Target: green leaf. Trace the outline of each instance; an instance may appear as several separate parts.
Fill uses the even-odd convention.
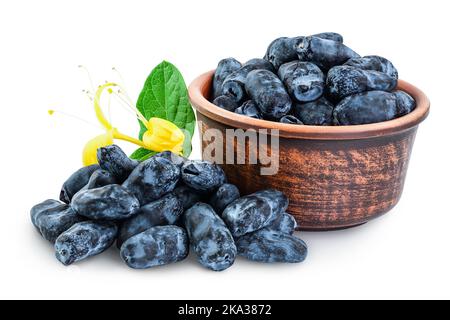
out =
[[[158,153],[144,148],[139,148],[130,155],[130,158],[141,162],[146,160],[153,156],[154,155]]]
[[[184,156],[188,157],[192,151],[191,142],[195,127],[195,115],[192,107],[189,101],[187,88],[184,80],[179,70],[172,64],[166,61],[162,61],[150,74],[145,83],[137,102],[137,108],[147,120],[153,117],[161,118],[172,122],[184,131],[186,139],[185,147],[183,150]],[[146,130],[145,126],[140,122],[141,129],[138,137],[141,139]]]

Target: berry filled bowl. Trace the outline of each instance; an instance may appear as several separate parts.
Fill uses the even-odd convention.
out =
[[[203,74],[193,81],[189,89],[190,99],[197,112],[204,159],[222,164],[230,182],[237,185],[244,195],[263,189],[273,188],[284,192],[290,199],[289,213],[295,217],[301,230],[331,230],[358,226],[386,213],[394,207],[400,199],[418,126],[429,114],[430,102],[422,91],[405,81],[398,80],[398,71],[388,59],[378,56],[361,56],[344,44],[342,36],[335,33],[321,33],[313,36],[275,39],[269,46],[263,59],[253,59],[243,64],[232,58],[222,59],[216,69]]]

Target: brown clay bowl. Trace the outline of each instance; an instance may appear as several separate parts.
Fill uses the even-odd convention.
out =
[[[272,188],[285,192],[290,199],[289,213],[295,216],[302,230],[329,230],[345,228],[360,225],[388,212],[399,202],[402,192],[413,145],[418,126],[429,114],[430,102],[424,93],[412,85],[404,81],[399,81],[398,87],[408,93],[416,100],[417,106],[413,112],[403,117],[390,121],[366,125],[348,126],[301,126],[254,119],[229,112],[214,105],[208,101],[214,70],[200,76],[192,82],[189,88],[190,99],[197,112],[201,138],[207,129],[217,129],[223,132],[228,129],[274,129],[279,130],[279,150],[271,150],[279,153],[279,172],[275,175],[260,175],[261,165],[241,164],[224,164],[223,167],[230,181],[238,186],[243,194],[249,194],[261,189]],[[259,147],[246,140],[246,151]],[[202,148],[206,148],[209,143],[202,138]],[[244,156],[248,161],[248,152],[237,156]],[[222,148],[226,149],[226,142],[222,142]]]

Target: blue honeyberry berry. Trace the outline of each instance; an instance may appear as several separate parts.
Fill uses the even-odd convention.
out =
[[[272,63],[272,64],[277,71],[282,64],[296,60],[298,60],[297,47],[304,38],[303,36],[288,38],[290,37],[282,37],[278,38],[271,42],[267,49],[264,59]],[[326,32],[313,35],[315,37],[331,40],[343,43],[343,38],[340,34],[332,32]]]
[[[295,218],[292,215],[285,213],[282,214],[277,216],[265,227],[267,229],[292,235],[297,227],[297,223]]]
[[[37,225],[37,220],[40,215],[46,213],[48,210],[61,206],[63,203],[57,200],[49,199],[48,199],[32,207],[30,211],[30,215],[32,224],[38,229],[40,228]]]
[[[100,169],[100,165],[93,165],[87,166],[82,168],[78,170],[69,177],[64,183],[61,189],[60,196],[60,200],[66,203],[70,203],[73,196],[84,187],[88,183],[91,176],[96,170]]]
[[[296,117],[297,116],[291,115],[287,115],[280,119],[280,123],[291,124],[299,125],[303,125],[303,122]]]
[[[85,189],[93,189],[117,183],[117,181],[114,175],[108,171],[101,169],[99,169],[94,172],[90,178],[89,181],[84,188]]]
[[[400,90],[393,92],[397,100],[397,117],[400,117],[410,113],[411,112],[416,108],[416,103],[414,99],[408,94],[403,91]]]
[[[180,178],[180,168],[171,161],[165,158],[154,156],[138,165],[123,184],[123,187],[135,196],[139,201],[141,205],[144,205],[161,198],[164,195],[173,191],[177,185]]]
[[[287,62],[293,61],[298,59],[296,48],[299,43],[304,37],[295,37],[291,38],[287,37],[280,37],[271,42],[267,49],[264,59],[272,63],[272,64],[277,71],[281,65]]]
[[[267,61],[263,59],[257,58],[253,58],[255,59],[251,59],[244,63],[243,68],[246,68],[248,72],[259,69],[266,70],[274,72],[275,71],[272,65]]]
[[[334,116],[334,122],[339,125],[355,125],[375,123],[394,119],[397,115],[397,100],[394,94],[382,91],[371,91],[347,97],[336,106],[333,114]]]
[[[84,220],[84,218],[77,214],[69,205],[53,200],[48,200],[32,208],[31,213],[33,223],[44,239],[54,243],[57,237],[75,224]]]
[[[265,117],[276,119],[279,119],[288,114],[291,109],[292,105],[291,99],[282,82],[273,72],[265,70],[254,70],[249,73],[247,77],[245,86],[248,93],[251,98],[256,104]]]
[[[306,37],[297,45],[297,51],[300,61],[304,61],[311,62],[319,66],[322,70],[327,71],[335,66],[341,65],[350,59],[360,57],[357,53],[343,44],[342,43],[331,40],[310,36],[311,37]]]
[[[337,66],[330,70],[327,77],[327,93],[330,98],[335,101],[339,101],[348,96],[369,91],[392,91],[397,85],[397,79],[391,77],[384,73],[376,71],[359,69],[351,66]]]
[[[183,184],[177,187],[173,192],[174,195],[176,195],[182,204],[182,205],[185,211],[186,210],[193,206],[195,204],[202,201],[204,197],[204,195],[199,193],[199,192]]]
[[[121,247],[124,242],[135,235],[147,230],[152,227],[166,225],[171,225],[175,224],[184,211],[183,205],[177,196],[173,194],[168,194],[160,199],[141,207],[133,217],[123,222],[119,229],[119,232],[117,242],[117,247]]]
[[[55,243],[56,257],[59,261],[65,265],[70,265],[77,262],[99,254],[107,250],[113,243],[117,234],[117,226],[111,222],[100,222],[86,221],[75,224],[57,238]]]
[[[213,79],[213,98],[216,98],[222,94],[222,86],[225,79],[232,73],[236,71],[242,67],[242,64],[234,58],[227,58],[221,60],[218,64]]]
[[[352,58],[345,63],[345,65],[352,66],[364,70],[369,70],[381,72],[386,74],[394,79],[398,79],[398,72],[392,62],[385,58],[380,56],[372,55],[373,56],[368,56],[356,58]]]
[[[231,112],[234,112],[239,106],[236,100],[233,96],[229,95],[220,95],[213,100],[213,103],[221,108]]]
[[[104,187],[80,191],[72,200],[72,209],[80,215],[93,220],[106,220],[110,221],[115,220],[124,220],[136,214],[140,206],[138,199],[124,188],[119,185],[109,185]]]
[[[259,262],[270,263],[296,263],[303,262],[306,258],[308,252],[307,245],[300,239],[288,234],[268,229],[262,229],[252,233],[242,236],[236,240],[236,245],[238,249],[238,254],[250,260]]]
[[[240,107],[235,110],[235,113],[256,119],[263,119],[263,116],[261,112],[254,101],[252,100],[248,100],[243,103]]]
[[[210,205],[202,203],[197,203],[185,212],[184,216],[186,229],[188,233],[191,244],[200,264],[205,267],[215,271],[222,271],[228,268],[234,263],[237,252],[233,237],[229,230],[223,221],[214,211]]]
[[[87,184],[79,191],[72,197],[74,198],[79,193],[86,190],[100,188],[109,185],[113,184],[117,184],[117,181],[114,175],[107,171],[102,169],[97,169],[91,176]]]
[[[111,173],[116,179],[117,183],[121,183],[126,180],[131,173],[137,166],[139,163],[138,161],[130,159],[124,152],[121,148],[116,145],[113,145],[97,149],[97,157],[100,167],[105,170]]]
[[[230,204],[239,198],[240,198],[240,191],[235,185],[231,184],[224,184],[210,197],[209,203],[213,208],[217,214],[221,215],[224,209]]]
[[[222,217],[234,237],[239,237],[265,227],[270,221],[273,218],[271,206],[266,198],[259,197],[254,195],[249,195],[240,198],[228,205],[222,213]]]
[[[314,37],[318,37],[318,38],[330,40],[342,43],[344,42],[343,36],[341,34],[333,32],[322,32],[324,33],[320,33],[312,35]]]
[[[261,198],[267,201],[271,209],[271,220],[278,216],[286,211],[289,205],[289,200],[287,196],[282,192],[278,190],[272,189],[268,189],[264,190],[261,190],[252,194],[255,196]]]
[[[122,246],[120,252],[121,257],[128,266],[135,269],[146,269],[178,262],[186,258],[189,252],[189,243],[186,231],[180,227],[174,226],[156,226],[134,236],[128,239]]]
[[[224,81],[222,87],[222,95],[230,95],[235,97],[237,103],[239,104],[246,100],[247,96],[245,87],[247,76],[251,71],[261,69],[265,70],[274,71],[274,69],[271,63],[263,59],[252,59],[247,62],[239,69],[230,74]]]
[[[324,97],[314,101],[306,103],[298,103],[294,104],[293,109],[293,113],[303,124],[308,125],[328,126],[333,124],[333,115],[334,105]]]
[[[205,193],[209,193],[213,192],[226,182],[226,177],[223,169],[219,166],[208,161],[187,161],[183,166],[181,172],[182,179],[184,184],[195,190],[199,192]]]
[[[278,75],[283,82],[290,96],[298,102],[308,102],[313,101],[321,97],[324,91],[325,81],[325,76],[319,67],[312,63],[308,62],[293,61],[282,65],[278,71]]]

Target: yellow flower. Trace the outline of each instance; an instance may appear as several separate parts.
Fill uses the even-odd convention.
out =
[[[83,151],[83,164],[86,166],[98,163],[97,158],[97,149],[113,144],[115,139],[127,141],[149,150],[158,152],[167,151],[171,151],[177,154],[182,154],[182,150],[185,138],[183,131],[171,122],[163,119],[157,118],[146,119],[131,102],[127,106],[135,112],[139,120],[144,124],[147,129],[143,136],[143,140],[136,139],[121,133],[117,128],[114,128],[104,115],[100,105],[100,100],[105,88],[109,94],[118,94],[111,89],[115,87],[120,89],[119,93],[124,90],[118,84],[112,83],[106,83],[98,88],[94,98],[94,108],[98,121],[104,128],[106,132],[94,138],[87,143]],[[123,97],[118,96],[124,101]]]
[[[163,119],[157,118],[152,118],[148,121],[146,126],[148,130],[144,133],[143,138],[143,142],[146,147],[151,150],[158,152],[169,150],[177,154],[181,154],[185,137],[182,131],[176,125],[169,121]]]

